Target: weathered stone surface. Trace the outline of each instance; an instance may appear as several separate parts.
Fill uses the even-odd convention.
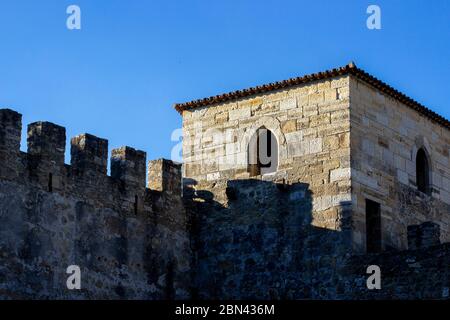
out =
[[[37,122],[28,127],[28,153],[20,152],[21,115],[9,109],[0,109],[0,298],[68,299],[166,299],[193,298],[212,299],[400,299],[423,298],[449,299],[450,273],[450,196],[449,131],[350,75],[346,75],[267,92],[225,103],[219,103],[183,111],[183,166],[165,159],[151,161],[148,167],[148,181],[145,187],[145,153],[126,146],[112,151],[111,176],[106,175],[108,141],[86,134],[72,138],[71,165],[64,165],[65,129],[51,123]],[[275,140],[270,150],[278,156],[275,171],[258,171],[249,161],[250,144],[258,129],[269,129]],[[381,254],[365,254],[368,242],[366,204],[368,200],[379,204]],[[416,176],[416,154],[420,147],[428,152],[430,164],[430,186],[425,192],[419,191]],[[67,291],[65,268],[73,263],[82,268],[82,291]],[[377,264],[382,269],[382,290],[371,291],[366,288],[367,266]]]
[[[447,129],[421,115],[410,108],[356,79],[350,78],[349,88],[351,97],[350,112],[351,127],[350,138],[352,161],[352,192],[357,195],[369,194],[371,199],[381,204],[382,214],[386,216],[383,238],[384,246],[399,249],[408,249],[408,244],[406,227],[430,221],[439,224],[441,229],[440,240],[444,242],[450,242],[450,204],[448,197],[439,195],[449,193],[449,186],[444,186],[441,181],[450,177],[449,157],[442,158],[442,149],[448,150],[450,134]],[[430,187],[433,191],[431,197],[417,190],[416,177],[416,155],[419,148],[425,149],[429,155],[430,167]],[[364,199],[354,203],[354,234],[365,234],[365,208]],[[364,243],[354,243],[355,250],[361,253],[365,251]]]
[[[150,165],[152,184],[159,186],[157,190],[145,189],[145,153],[128,147],[115,149],[112,156],[111,177],[106,175],[105,163],[106,140],[84,135],[72,140],[76,147],[72,152],[74,166],[64,165],[65,129],[54,124],[43,122],[35,123],[29,126],[28,153],[18,153],[20,138],[20,115],[8,111],[0,122],[0,131],[5,133],[0,145],[0,151],[7,149],[12,153],[17,148],[16,159],[2,157],[1,168],[8,162],[9,168],[14,174],[1,171],[0,184],[0,299],[157,299],[188,298],[192,295],[190,287],[191,261],[187,216],[181,198],[181,175],[180,166],[167,166],[163,160],[157,161],[161,166]],[[68,290],[66,286],[67,277],[66,270],[69,265],[78,265],[81,269],[81,290]]]
[[[263,94],[262,103],[249,115],[247,111],[235,112],[237,122],[232,129],[236,131],[241,152],[246,152],[252,132],[263,125],[278,138],[279,158],[278,172],[273,176],[259,176],[252,182],[254,191],[250,200],[236,191],[232,199],[225,198],[225,185],[231,183],[237,186],[234,191],[247,186],[243,176],[236,172],[248,169],[242,162],[226,167],[212,168],[201,161],[189,159],[184,164],[189,167],[193,166],[199,170],[186,172],[186,177],[196,181],[194,189],[209,195],[208,200],[201,201],[192,213],[197,216],[199,253],[196,261],[197,269],[202,271],[198,277],[200,297],[223,296],[228,298],[261,297],[269,291],[280,297],[334,298],[338,297],[357,298],[366,289],[365,284],[343,284],[365,276],[352,274],[355,278],[343,279],[335,269],[336,264],[354,271],[344,258],[349,255],[365,253],[366,247],[365,201],[369,199],[381,203],[382,250],[407,250],[407,226],[431,221],[439,225],[441,242],[448,242],[450,238],[449,202],[450,174],[448,154],[450,137],[447,131],[403,105],[350,76],[344,76]],[[309,202],[308,207],[302,214],[309,217],[303,226],[297,228],[299,238],[293,239],[279,233],[273,236],[274,241],[289,252],[290,257],[301,255],[294,265],[284,262],[275,265],[276,272],[272,273],[264,263],[268,257],[279,257],[279,253],[269,245],[270,221],[274,219],[283,220],[281,212],[290,212],[286,215],[296,217],[287,202],[296,200]],[[420,144],[432,148],[431,167],[436,169],[431,174],[434,193],[431,198],[418,193],[415,183],[415,163],[414,154]],[[233,230],[240,230],[250,238],[253,233],[247,228],[241,229],[252,221],[260,221],[261,226],[256,233],[263,237],[257,240],[265,244],[262,248],[250,251],[252,267],[245,268],[246,259],[241,260],[242,252],[246,250],[246,240],[239,244],[232,244]],[[294,186],[301,184],[308,187],[301,192],[287,192],[287,200],[280,204],[279,195],[256,190],[273,188],[267,181]],[[321,278],[310,269],[313,264],[301,251],[317,252],[317,259],[328,263],[314,266]],[[188,119],[208,128],[208,124],[193,109]],[[206,147],[191,140],[184,143],[183,148],[194,148],[201,153]],[[448,283],[443,276],[430,281],[444,291]],[[419,297],[424,293],[419,290],[408,295],[392,295],[398,298]],[[416,275],[402,269],[398,282],[408,275],[413,282]],[[395,264],[395,257],[386,255],[382,258],[389,264]],[[220,106],[210,105],[210,113],[223,112]],[[279,283],[290,283],[291,279],[296,288],[279,287]],[[270,274],[269,279],[262,280],[256,270]],[[289,247],[294,240],[300,243],[297,249]],[[274,280],[279,272],[286,274],[282,279]],[[216,162],[219,158],[209,157],[208,164]],[[441,291],[435,290],[435,297],[442,298]],[[389,286],[393,287],[396,280],[394,275]],[[275,104],[279,105],[278,109],[266,108]],[[293,278],[289,276],[286,270],[293,270]],[[366,272],[360,264],[359,274]],[[415,142],[415,136],[421,136],[419,143]],[[291,97],[297,97],[295,107]],[[305,231],[309,227],[318,232]],[[307,199],[297,194],[308,194]],[[421,253],[417,253],[417,260],[421,259]],[[442,274],[449,274],[446,267]],[[364,292],[361,297],[370,296]],[[215,231],[209,232],[212,225]]]

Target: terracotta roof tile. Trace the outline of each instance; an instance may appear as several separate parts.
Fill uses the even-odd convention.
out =
[[[352,62],[345,66],[325,71],[285,80],[231,92],[188,102],[175,104],[174,107],[180,114],[182,111],[218,103],[221,103],[262,93],[273,91],[310,82],[349,74],[371,85],[386,94],[396,99],[425,116],[447,128],[450,129],[450,121],[438,114],[427,108],[421,104],[361,69]]]

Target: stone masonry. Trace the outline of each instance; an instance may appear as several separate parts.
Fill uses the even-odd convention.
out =
[[[20,152],[21,115],[9,109],[0,109],[0,298],[53,299],[190,299],[377,299],[448,298],[450,285],[450,159],[450,122],[368,74],[351,63],[345,67],[213,97],[175,105],[183,118],[183,165],[164,159],[150,161],[146,169],[146,153],[126,146],[111,151],[111,176],[107,175],[108,141],[88,134],[71,138],[71,164],[64,164],[66,129],[48,122],[39,122],[28,125],[28,153]],[[275,138],[276,171],[260,175],[250,169],[250,143],[260,128],[268,129]],[[366,288],[366,268],[373,263],[381,267],[383,289],[373,291]],[[71,291],[65,287],[67,265],[80,265],[82,272],[82,289]],[[428,160],[425,170],[426,192],[419,191],[417,156],[422,149]]]
[[[409,248],[414,250],[450,241],[450,122],[351,64],[344,67],[302,77],[176,105],[183,118],[183,173],[185,189],[199,198],[193,215],[196,219],[195,268],[199,269],[200,297],[250,298],[254,297],[325,298],[348,297],[349,289],[357,297],[366,296],[363,281],[355,288],[356,280],[344,281],[342,275],[358,266],[361,273],[365,272],[360,262],[374,260],[368,257],[349,261],[348,257],[365,254],[369,249],[367,244],[369,240],[366,201],[372,201],[379,206],[379,252],[393,252],[382,257],[385,265],[395,264],[387,259]],[[249,169],[249,144],[258,129],[262,127],[272,131],[278,142],[278,167],[276,172],[253,177]],[[428,155],[429,193],[419,192],[416,180],[416,156],[420,148]],[[435,298],[448,291],[449,264],[436,257],[436,264],[442,268],[438,281],[430,280],[430,288],[435,288]],[[401,298],[424,296],[422,291],[405,295],[397,279]],[[394,274],[391,283],[394,292],[396,279]],[[448,255],[448,248],[440,252]]]
[[[21,125],[21,115],[9,109],[0,109],[0,116],[0,279],[0,298],[41,299],[169,299],[190,297],[190,285],[188,280],[191,272],[190,262],[191,258],[186,216],[178,189],[172,189],[175,183],[170,180],[172,170],[180,170],[172,161],[158,160],[149,162],[152,183],[162,186],[157,189],[146,189],[146,156],[145,152],[126,147],[113,150],[111,160],[111,176],[107,176],[108,141],[88,134],[80,135],[71,139],[71,165],[64,164],[64,156],[66,137],[64,128],[48,122],[39,122],[28,125],[28,153],[19,152]],[[82,286],[81,290],[68,291],[65,283],[67,278],[66,268],[71,265],[81,266]]]

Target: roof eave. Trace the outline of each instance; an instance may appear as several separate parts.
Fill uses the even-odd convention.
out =
[[[234,100],[254,95],[282,89],[315,81],[332,78],[344,75],[352,75],[388,95],[401,102],[420,113],[450,130],[450,121],[438,114],[427,108],[423,105],[359,68],[352,62],[344,66],[321,72],[310,74],[304,76],[253,87],[247,89],[239,90],[227,93],[187,102],[174,104],[174,107],[181,115],[183,111],[210,105]]]

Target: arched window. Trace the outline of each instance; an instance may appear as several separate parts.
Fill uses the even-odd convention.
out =
[[[260,127],[255,133],[251,139],[249,144],[248,151],[248,171],[251,176],[261,175],[269,173],[276,172],[278,165],[278,144],[276,138],[272,132],[264,127]]]
[[[418,190],[424,193],[429,194],[430,190],[429,181],[429,174],[430,176],[429,167],[429,161],[426,153],[422,148],[418,150],[416,158],[416,182]]]

